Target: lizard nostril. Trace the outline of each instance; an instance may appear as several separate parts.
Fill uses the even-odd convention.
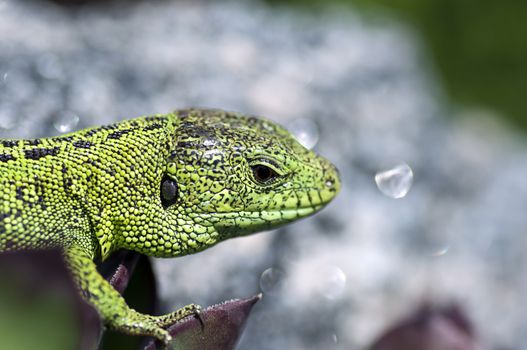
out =
[[[340,185],[340,178],[338,169],[332,165],[331,166],[331,167],[333,171],[332,173],[330,172],[326,178],[325,185],[328,189],[333,190],[337,190],[337,192]]]

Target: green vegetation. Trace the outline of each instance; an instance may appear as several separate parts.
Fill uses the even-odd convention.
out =
[[[64,302],[64,298],[58,293],[37,293],[37,295],[31,296],[20,294],[20,290],[6,282],[0,289],[0,306],[1,310],[0,319],[0,336],[2,349],[25,349],[64,350],[74,349],[78,338],[78,330],[75,326],[75,313],[72,305]],[[1,278],[2,282],[7,281]]]
[[[455,103],[471,106],[483,106],[499,112],[502,116],[527,131],[527,104],[524,99],[527,88],[527,26],[524,21],[527,16],[527,2],[518,0],[498,1],[453,0],[295,0],[289,0],[285,2],[301,6],[319,8],[331,3],[349,5],[368,11],[379,12],[391,12],[417,28],[428,46],[437,67],[442,76],[446,88]],[[273,4],[283,4],[283,1],[267,0]]]

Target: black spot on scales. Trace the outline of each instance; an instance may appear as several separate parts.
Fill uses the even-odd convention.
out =
[[[165,118],[161,116],[149,116],[144,119],[147,121],[161,121]]]
[[[147,126],[143,128],[144,131],[148,131],[157,129],[162,128],[162,125],[158,123],[154,123],[152,124]]]
[[[16,147],[18,143],[17,141],[11,140],[5,140],[1,142],[4,147],[13,148],[11,147]]]
[[[16,188],[16,193],[15,197],[16,199],[21,201],[25,204],[31,206],[33,206],[33,204],[31,201],[27,200],[24,199],[24,195],[23,191],[28,187],[22,186]]]
[[[64,178],[63,181],[63,185],[64,189],[68,190],[70,186],[71,187],[73,183],[73,182],[71,178]]]
[[[89,130],[84,135],[89,137],[101,132],[109,130],[114,130],[118,128],[119,126],[115,124],[111,124],[113,125],[109,125],[96,128]]]
[[[9,154],[0,154],[0,162],[6,162],[11,160],[15,160],[16,159],[13,155]]]
[[[182,141],[183,142],[178,142],[176,146],[177,149],[186,148],[192,149],[196,147],[198,147],[199,143],[198,142]]]
[[[85,134],[85,136],[89,137],[94,135],[100,131],[102,130],[96,129],[92,129],[88,131]]]
[[[38,139],[34,139],[30,140],[24,140],[24,144],[30,146],[35,146],[40,144],[42,142]]]
[[[63,142],[71,142],[74,138],[70,136],[65,136],[61,137],[55,137],[50,140],[56,143]]]
[[[16,196],[15,196],[17,200],[23,201],[23,191],[24,187],[17,187],[16,190]]]
[[[124,135],[128,134],[128,133],[132,132],[133,129],[125,129],[123,130],[118,130],[111,133],[107,136],[107,139],[118,139]]]
[[[86,149],[90,148],[93,144],[91,142],[83,140],[78,140],[80,141],[75,141],[73,144],[74,147],[78,148],[82,148]]]
[[[36,148],[25,150],[24,151],[25,158],[28,159],[37,160],[43,157],[50,156],[55,156],[59,153],[60,149],[59,147],[55,147],[53,148]]]
[[[116,170],[112,168],[103,168],[102,170],[112,176],[112,177],[116,175]]]

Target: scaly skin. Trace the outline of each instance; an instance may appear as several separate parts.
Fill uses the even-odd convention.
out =
[[[93,259],[105,259],[116,249],[129,249],[154,257],[175,257],[198,252],[226,239],[276,227],[315,213],[335,197],[340,185],[337,170],[331,163],[304,148],[284,129],[266,120],[215,110],[183,110],[169,114],[138,118],[103,127],[89,129],[58,137],[32,140],[0,140],[0,252],[24,249],[60,248],[83,297],[96,308],[108,326],[130,334],[151,335],[167,344],[172,338],[163,328],[182,318],[199,312],[199,306],[190,305],[165,316],[152,316],[141,314],[129,308],[123,299],[97,271]]]

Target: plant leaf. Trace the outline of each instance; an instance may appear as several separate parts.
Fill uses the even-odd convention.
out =
[[[461,308],[457,304],[435,307],[428,303],[424,303],[414,314],[392,326],[368,349],[373,350],[482,350],[483,348],[478,342],[471,324]]]
[[[217,305],[211,306],[202,311],[200,317],[203,323],[201,323],[199,317],[188,317],[167,328],[174,339],[168,348],[175,350],[230,350],[234,349],[239,338],[243,331],[247,319],[253,307],[261,298],[261,294],[249,298],[230,300]],[[146,346],[143,350],[154,350],[163,348],[159,343],[152,340]]]

